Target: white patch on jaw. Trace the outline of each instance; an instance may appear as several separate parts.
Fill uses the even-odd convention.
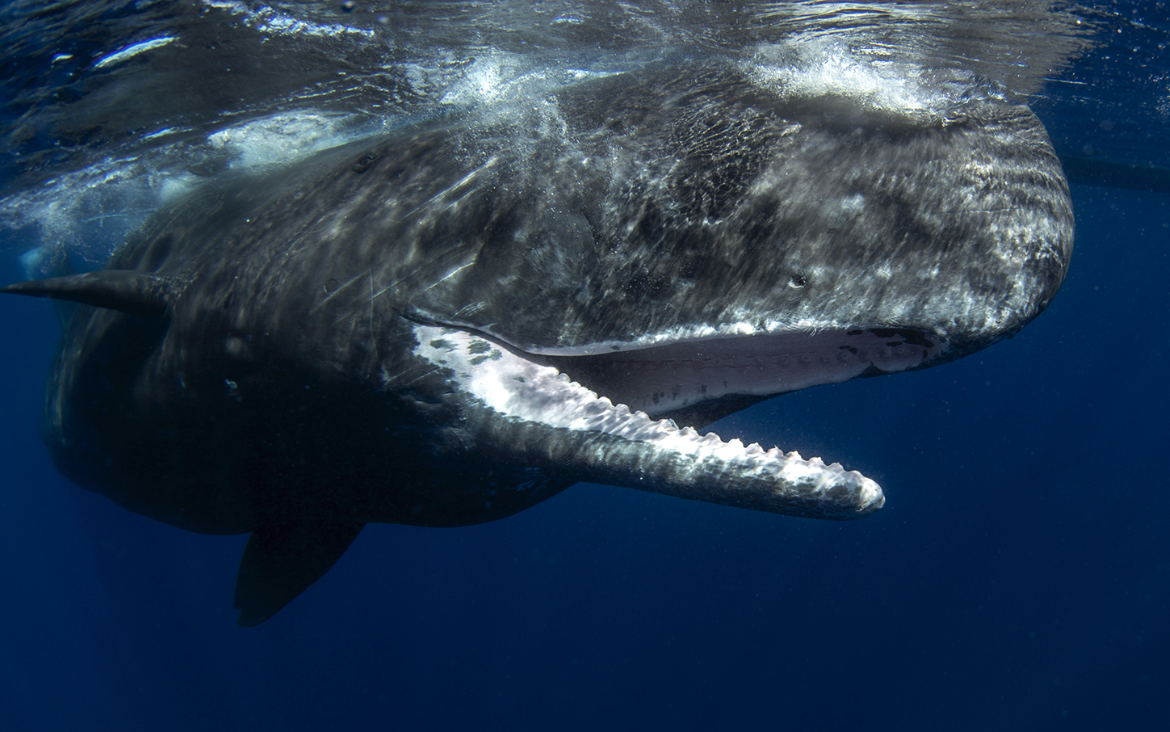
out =
[[[797,452],[783,453],[777,448],[765,451],[758,443],[745,447],[738,438],[725,442],[714,433],[701,435],[691,427],[679,428],[670,420],[653,420],[646,414],[600,396],[551,367],[534,363],[472,333],[444,327],[419,325],[414,330],[418,342],[414,355],[442,368],[451,369],[453,382],[503,417],[569,430],[603,433],[687,457],[696,470],[723,473],[738,480],[753,480],[776,486],[776,496],[799,495],[805,506],[811,498],[846,489],[859,516],[877,510],[885,502],[880,486],[855,471],[845,471],[838,463],[827,465],[819,458],[804,460]],[[835,502],[825,515],[839,518],[840,500],[825,498],[826,505]],[[734,495],[719,501],[714,495],[703,499],[737,506]]]

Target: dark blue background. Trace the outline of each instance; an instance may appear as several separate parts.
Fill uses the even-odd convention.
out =
[[[1166,354],[1170,304],[1170,223],[1164,194],[1075,187],[1078,228],[1072,271],[1051,308],[1013,340],[939,369],[818,388],[772,400],[722,422],[718,432],[840,461],[877,479],[887,491],[887,507],[873,518],[845,524],[799,520],[584,484],[512,519],[477,527],[439,530],[372,524],[326,577],[266,624],[249,630],[237,629],[231,605],[236,565],[246,538],[193,535],[132,514],[59,478],[38,439],[42,387],[58,328],[46,302],[0,298],[0,470],[0,584],[0,729],[109,730],[226,728],[342,730],[364,725],[407,730],[787,729],[1012,730],[1163,729],[1170,681],[1170,555]],[[15,262],[6,261],[5,282],[21,278]]]

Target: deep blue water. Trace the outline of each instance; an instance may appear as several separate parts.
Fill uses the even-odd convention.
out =
[[[888,504],[871,519],[845,524],[798,520],[584,483],[511,519],[458,530],[369,525],[325,578],[262,626],[240,630],[231,607],[236,569],[246,538],[199,536],[148,520],[71,484],[54,471],[38,436],[44,379],[59,330],[50,305],[34,300],[0,297],[0,587],[0,730],[400,729],[405,730],[837,730],[1160,730],[1170,689],[1170,499],[1163,463],[1170,441],[1166,327],[1170,320],[1170,213],[1167,194],[1075,185],[1077,245],[1068,279],[1051,307],[1015,338],[960,361],[924,371],[821,387],[771,400],[723,421],[718,433],[841,461],[882,483]],[[24,277],[14,256],[0,261],[4,283]]]

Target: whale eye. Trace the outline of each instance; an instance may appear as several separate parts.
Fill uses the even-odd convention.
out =
[[[790,278],[788,284],[789,287],[795,289],[801,289],[807,285],[807,279],[803,276],[799,274],[793,274]]]
[[[352,169],[355,173],[364,173],[379,156],[375,153],[367,153],[360,158],[353,164]]]

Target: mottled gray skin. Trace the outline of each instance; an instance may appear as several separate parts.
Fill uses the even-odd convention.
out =
[[[415,329],[423,322],[473,330],[502,350],[539,361],[543,352],[564,372],[605,393],[578,352],[642,347],[707,333],[897,329],[899,342],[937,346],[923,366],[969,353],[1017,331],[1047,305],[1063,280],[1072,246],[1072,214],[1065,182],[1041,125],[1029,110],[984,95],[935,122],[864,109],[843,98],[793,99],[755,85],[729,64],[624,74],[585,82],[541,98],[538,111],[514,116],[494,111],[431,122],[326,152],[265,177],[237,177],[206,188],[156,215],[108,264],[103,284],[81,279],[22,291],[102,305],[80,308],[67,329],[48,390],[45,438],[62,473],[133,511],[191,530],[210,533],[255,532],[240,571],[241,625],[261,622],[327,570],[367,521],[449,527],[497,519],[542,501],[578,480],[595,480],[767,510],[844,519],[849,511],[778,507],[744,489],[736,499],[704,491],[749,484],[722,468],[687,465],[678,456],[636,453],[612,436],[509,420],[468,395],[450,370],[416,356]],[[685,413],[703,423],[760,396]],[[295,545],[301,567],[281,568],[275,556]]]

